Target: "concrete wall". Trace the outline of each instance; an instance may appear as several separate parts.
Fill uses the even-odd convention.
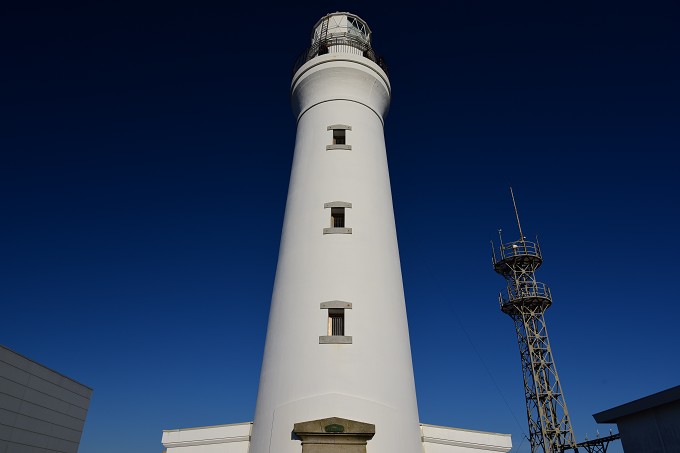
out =
[[[623,417],[617,420],[618,429],[621,435],[622,445],[626,453],[644,452],[649,453],[680,453],[680,401],[675,402]]]
[[[617,423],[624,451],[628,453],[680,453],[680,385],[668,389],[592,415],[597,423]]]
[[[0,453],[77,453],[92,391],[91,389],[79,383],[0,345]]]

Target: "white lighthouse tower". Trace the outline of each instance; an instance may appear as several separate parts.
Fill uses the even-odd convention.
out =
[[[333,13],[322,18],[314,28],[310,50],[302,56],[292,80],[292,102],[297,121],[296,142],[252,435],[250,453],[300,453],[300,441],[290,437],[295,424],[333,416],[375,425],[375,435],[368,446],[371,453],[422,452],[407,321],[383,130],[384,115],[389,107],[391,88],[384,66],[371,48],[371,30],[361,18],[347,13]]]
[[[511,447],[510,435],[419,424],[408,329],[383,130],[384,118],[389,105],[391,89],[384,63],[371,47],[371,32],[367,24],[354,14],[337,12],[325,16],[314,26],[311,45],[297,63],[291,87],[293,109],[297,120],[297,136],[273,294],[254,422],[165,430],[161,441],[169,453],[442,453],[507,452]]]

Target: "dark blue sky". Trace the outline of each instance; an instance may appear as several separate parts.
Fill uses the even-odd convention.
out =
[[[508,240],[517,238],[508,186],[514,187],[526,236],[540,235],[545,261],[537,276],[552,287],[554,303],[546,315],[556,360],[578,440],[598,429],[590,414],[679,384],[678,267],[680,76],[680,6],[675,2],[428,2],[402,6],[393,2],[245,2],[236,6],[171,1],[154,4],[79,2],[7,6],[1,13],[0,167],[1,343],[90,386],[95,390],[80,449],[81,453],[160,452],[161,429],[252,421],[296,127],[289,106],[290,70],[317,19],[329,12],[348,9],[366,19],[374,33],[374,46],[389,64],[394,99],[386,123],[386,136],[406,295],[421,420],[426,423],[511,433],[518,453],[528,451],[519,358],[512,321],[497,308],[497,292],[505,283],[491,268],[489,243],[502,227]]]

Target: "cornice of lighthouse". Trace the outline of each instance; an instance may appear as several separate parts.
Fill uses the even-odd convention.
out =
[[[294,75],[291,85],[291,99],[293,112],[297,120],[310,109],[319,104],[331,101],[345,101],[356,102],[365,106],[374,112],[383,123],[384,116],[388,111],[391,94],[391,87],[388,76],[383,69],[371,60],[359,55],[344,53],[334,53],[317,57],[304,64]]]

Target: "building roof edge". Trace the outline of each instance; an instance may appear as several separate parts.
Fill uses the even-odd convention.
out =
[[[680,400],[680,385],[664,390],[642,398],[629,402],[601,412],[592,415],[597,423],[616,423],[616,420],[629,415],[647,410],[676,401]]]
[[[31,362],[65,378],[79,385],[88,389],[94,393],[94,389],[66,375],[28,357],[4,345],[0,344],[0,348],[5,349]]]

